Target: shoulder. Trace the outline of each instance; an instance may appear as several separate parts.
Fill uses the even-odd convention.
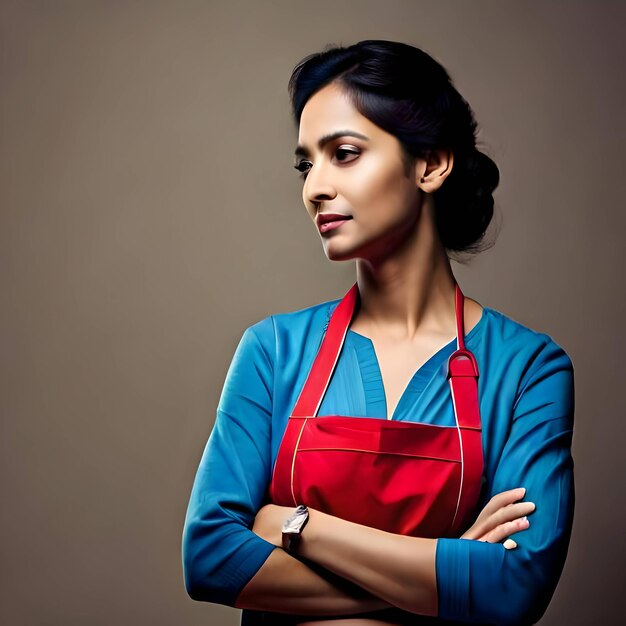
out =
[[[502,376],[497,378],[503,383],[514,384],[517,398],[534,387],[544,388],[547,380],[559,385],[567,394],[573,394],[573,380],[574,368],[572,360],[564,348],[549,334],[530,327],[504,313],[485,306],[485,334],[483,345],[492,370],[500,370]]]
[[[272,351],[274,355],[284,352],[298,353],[302,346],[313,345],[317,347],[328,325],[332,312],[342,298],[337,298],[317,303],[306,307],[288,311],[278,312],[263,318],[247,327],[244,334],[253,336],[261,343],[266,351]]]
[[[561,345],[557,343],[551,335],[528,326],[504,313],[490,307],[484,307],[485,327],[488,341],[504,356],[518,360],[524,360],[528,363],[547,358],[558,359],[572,367],[572,362],[570,356]]]

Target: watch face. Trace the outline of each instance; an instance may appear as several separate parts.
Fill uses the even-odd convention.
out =
[[[301,530],[304,523],[308,518],[308,511],[305,506],[299,505],[294,514],[287,519],[284,524],[283,528],[283,532],[290,533],[299,533]]]
[[[282,544],[284,549],[288,552],[292,553],[300,539],[302,531],[308,520],[309,514],[307,507],[303,505],[299,505],[291,516],[284,522],[282,530]]]

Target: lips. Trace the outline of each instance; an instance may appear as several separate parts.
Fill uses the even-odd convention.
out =
[[[333,213],[319,213],[317,216],[316,221],[318,228],[325,224],[332,222],[344,221],[347,220],[352,219],[352,216],[343,214]]]
[[[341,218],[333,218],[329,221],[325,221],[319,224],[318,228],[320,233],[324,234],[330,231],[340,228],[344,224],[352,219],[351,216],[341,216]]]

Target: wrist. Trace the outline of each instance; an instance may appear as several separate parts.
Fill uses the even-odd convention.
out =
[[[321,511],[309,508],[309,518],[305,528],[301,534],[297,549],[299,555],[310,560],[312,555],[315,551],[315,547],[320,539],[320,533],[324,527],[324,517],[331,517]]]

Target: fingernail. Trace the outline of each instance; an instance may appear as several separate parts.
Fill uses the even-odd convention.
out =
[[[507,539],[503,544],[504,548],[507,549],[513,549],[517,547],[517,546],[516,542],[511,539]]]
[[[527,516],[523,516],[521,519],[525,521],[527,521]]]

